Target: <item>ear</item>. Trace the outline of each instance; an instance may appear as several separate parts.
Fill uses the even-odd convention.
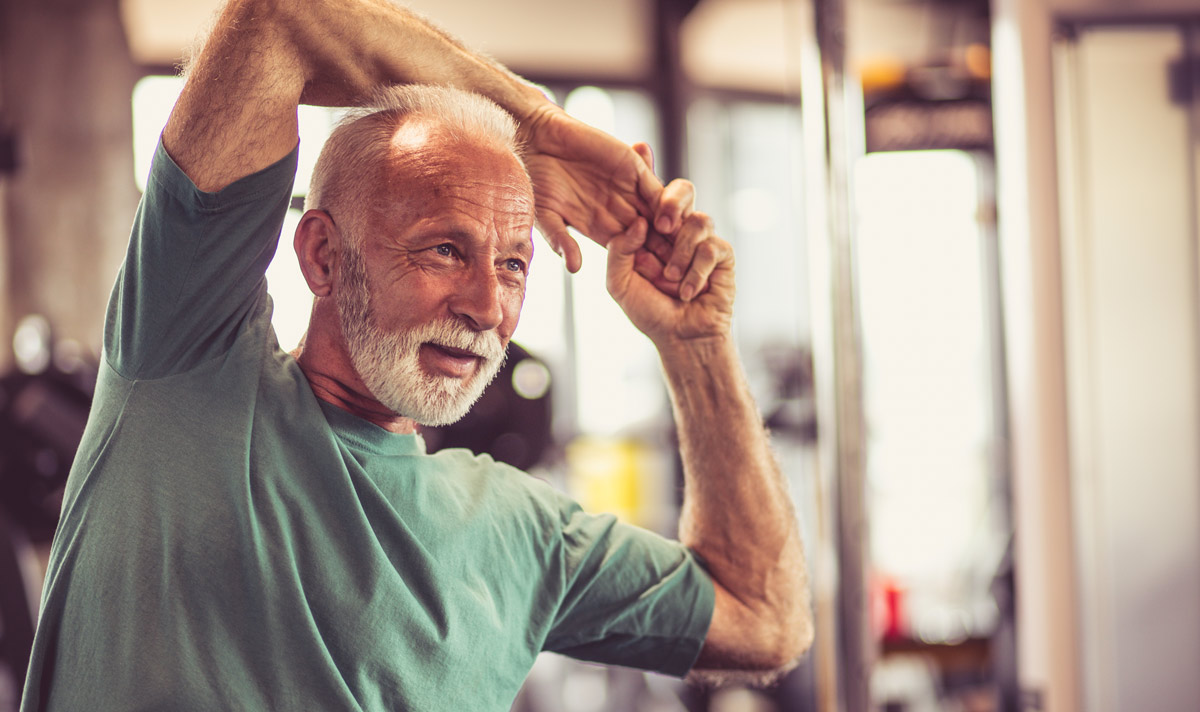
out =
[[[333,292],[333,262],[336,251],[335,244],[341,240],[337,227],[328,213],[322,210],[308,210],[301,218],[294,235],[294,247],[302,273],[312,293],[318,297],[327,297]]]

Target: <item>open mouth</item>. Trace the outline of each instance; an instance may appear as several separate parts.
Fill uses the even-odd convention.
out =
[[[473,359],[481,359],[482,357],[470,351],[432,342],[427,342],[427,345],[440,352],[452,358],[468,360]]]
[[[478,371],[483,360],[479,355],[467,350],[426,341],[422,346],[422,350],[425,355],[423,362],[426,368],[431,374],[449,378],[462,379],[471,377]]]

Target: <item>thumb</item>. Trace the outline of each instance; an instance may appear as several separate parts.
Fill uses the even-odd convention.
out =
[[[647,224],[644,218],[638,217],[625,231],[613,237],[607,247],[607,285],[609,293],[618,300],[626,293],[635,274],[636,255],[645,243],[647,235]]]

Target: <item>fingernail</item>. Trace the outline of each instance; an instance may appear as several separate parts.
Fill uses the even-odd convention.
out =
[[[665,234],[669,232],[671,227],[671,220],[665,216],[661,216],[655,221],[656,230],[661,233]]]
[[[695,290],[691,285],[684,285],[680,290],[680,298],[684,301],[689,301],[693,298]]]
[[[682,277],[681,271],[679,267],[675,265],[668,265],[664,271],[664,277],[669,280],[675,281],[681,279]]]

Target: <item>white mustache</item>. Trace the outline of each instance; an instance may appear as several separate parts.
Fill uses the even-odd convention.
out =
[[[482,332],[471,329],[459,320],[446,318],[417,327],[412,334],[413,340],[419,343],[429,342],[441,346],[467,351],[489,362],[501,359],[505,356],[505,350],[497,333],[491,330]]]

